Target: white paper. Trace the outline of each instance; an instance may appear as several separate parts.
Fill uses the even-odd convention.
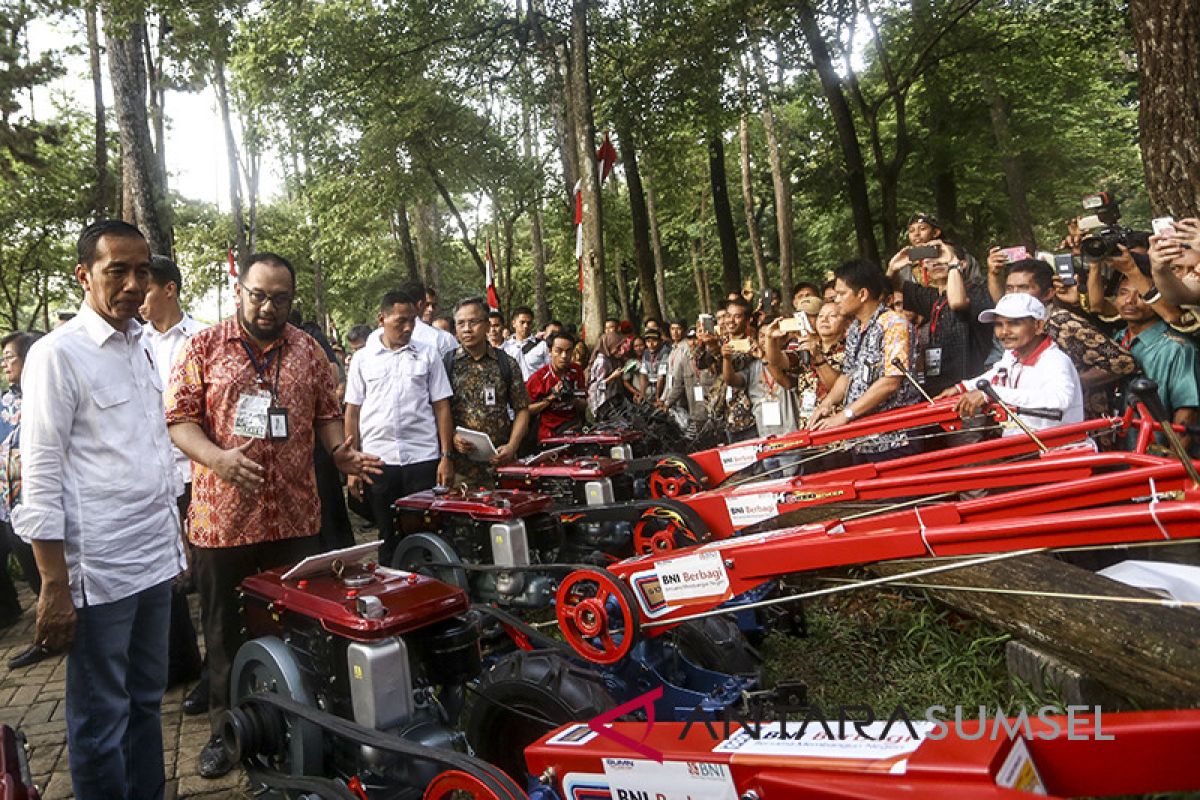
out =
[[[456,428],[455,435],[467,440],[473,444],[475,448],[466,456],[471,460],[477,462],[486,462],[496,455],[497,451],[489,435],[485,433],[460,426]]]
[[[773,400],[767,400],[762,403],[761,408],[762,424],[767,427],[776,427],[782,425],[782,419],[781,402]]]
[[[660,561],[655,566],[664,599],[669,603],[681,603],[701,599],[724,598],[729,595],[729,578],[720,552],[715,550],[692,555]]]
[[[758,445],[742,445],[722,448],[719,452],[720,460],[724,471],[731,474],[755,463],[758,451]]]
[[[271,401],[270,393],[241,394],[236,407],[233,431],[235,435],[258,439],[266,439],[268,419],[268,412]]]
[[[736,528],[745,527],[773,517],[777,515],[777,506],[774,493],[761,493],[757,494],[728,496],[725,501],[732,525]]]
[[[704,393],[704,388],[700,385],[693,386],[693,402],[701,403],[705,401]]]
[[[815,721],[809,721],[800,736],[800,729],[805,720],[795,720],[786,722],[786,737],[781,722],[762,723],[757,739],[745,727],[715,746],[712,752],[733,754],[735,762],[744,757],[764,757],[772,759],[798,759],[810,761],[813,768],[860,770],[904,774],[908,757],[919,748],[925,736],[934,726],[928,721],[913,721],[912,725],[918,735],[915,739],[902,721],[892,723],[889,728],[887,721],[860,724],[865,735],[859,734],[852,721],[846,721],[840,739],[837,719],[825,722],[834,735],[832,739],[826,732],[826,727]],[[886,738],[880,742],[885,726],[888,730]]]
[[[656,800],[737,800],[737,792],[728,765],[712,763],[667,761],[663,763],[639,759],[603,758],[603,766],[609,786],[609,796],[613,798],[652,798]]]

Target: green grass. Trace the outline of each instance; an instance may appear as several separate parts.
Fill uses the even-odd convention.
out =
[[[1005,644],[1010,637],[978,622],[944,610],[922,594],[876,589],[818,598],[804,605],[809,635],[803,639],[779,632],[769,634],[763,647],[768,684],[787,679],[808,684],[810,703],[818,704],[832,715],[840,705],[870,705],[879,713],[889,713],[899,704],[911,715],[922,715],[926,706],[935,705],[1015,709],[1023,705],[1029,708],[1060,704],[1059,698],[1049,693],[1035,693],[1029,685],[1009,678],[1005,665]]]

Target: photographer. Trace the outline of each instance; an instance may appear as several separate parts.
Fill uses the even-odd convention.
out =
[[[539,442],[570,422],[581,421],[587,406],[584,388],[586,384],[582,369],[571,361],[576,342],[570,335],[559,332],[550,337],[550,362],[535,372],[526,383],[530,401],[529,410],[532,415],[538,415],[537,437]]]
[[[786,319],[778,320],[769,326],[765,346],[766,358],[774,372],[785,373],[795,381],[798,405],[797,418],[799,426],[806,426],[808,418],[840,377],[845,350],[844,339],[847,322],[838,311],[835,303],[823,303],[815,297],[801,299],[800,310],[806,313],[815,306],[817,313],[809,316],[814,320],[815,329],[808,334],[788,332]]]
[[[936,248],[936,254],[922,260],[919,270],[924,284],[901,277],[903,263],[894,259],[887,270],[893,288],[903,293],[904,307],[926,321],[924,387],[931,395],[935,395],[969,376],[981,371],[992,343],[992,334],[988,327],[978,321],[981,313],[993,307],[992,299],[983,284],[967,281],[964,274],[965,250],[952,244],[934,240],[927,243],[928,247]]]
[[[1200,305],[1200,219],[1187,218],[1174,221],[1172,231],[1151,237],[1149,255],[1153,280],[1162,297],[1163,301],[1180,306],[1190,306],[1193,310]]]
[[[1148,256],[1131,251],[1123,245],[1118,245],[1116,252],[1091,263],[1087,281],[1089,306],[1103,321],[1115,321],[1119,316],[1119,305],[1108,297],[1105,290],[1127,278],[1131,288],[1139,293],[1156,315],[1172,326],[1182,323],[1184,316],[1184,310],[1166,300],[1155,288],[1155,282],[1150,278],[1151,264]]]
[[[746,369],[753,358],[750,354],[753,342],[748,333],[750,313],[750,304],[740,297],[727,300],[723,327],[724,341],[714,336],[706,336],[703,341],[706,349],[698,358],[698,367],[709,369],[719,377],[709,398],[708,414],[724,421],[726,438],[729,443],[734,443],[755,437],[755,421],[751,403],[744,389],[731,385],[723,379],[726,361],[732,370],[739,371]]]
[[[758,437],[775,436],[797,431],[798,409],[794,378],[786,371],[778,369],[769,362],[767,350],[773,332],[778,332],[779,320],[775,319],[761,329],[751,359],[742,370],[734,370],[731,359],[723,359],[722,378],[728,386],[744,389],[750,401]],[[764,468],[780,477],[793,474],[792,470],[780,471],[801,457],[793,453],[764,460]]]

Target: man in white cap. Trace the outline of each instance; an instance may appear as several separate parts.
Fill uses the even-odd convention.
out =
[[[977,414],[987,402],[986,394],[973,388],[981,378],[988,380],[999,397],[1011,407],[1062,412],[1062,420],[1017,413],[1031,429],[1040,429],[1083,420],[1083,399],[1079,375],[1072,361],[1045,332],[1046,309],[1038,298],[1022,293],[1012,293],[1003,296],[994,308],[980,313],[979,322],[992,324],[995,335],[1005,349],[1004,355],[989,371],[946,390],[941,396],[961,394],[956,410],[965,418]],[[1018,433],[1020,429],[1010,428],[1005,433]]]

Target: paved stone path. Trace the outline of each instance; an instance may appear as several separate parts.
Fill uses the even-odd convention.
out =
[[[18,583],[24,615],[16,625],[0,632],[0,722],[18,728],[26,735],[30,749],[31,773],[45,800],[62,800],[73,797],[67,760],[64,694],[65,656],[53,657],[27,668],[10,671],[7,666],[8,659],[21,652],[33,641],[35,599],[23,583]],[[196,773],[197,756],[210,735],[207,715],[187,716],[182,713],[181,703],[189,687],[180,687],[167,693],[163,701],[162,720],[168,797],[191,798],[248,798],[247,784],[241,771],[236,769],[223,779],[205,780]],[[192,596],[192,608],[199,628],[196,598]]]

